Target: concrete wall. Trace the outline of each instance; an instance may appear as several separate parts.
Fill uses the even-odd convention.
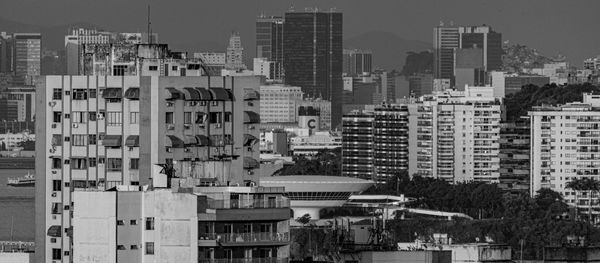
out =
[[[34,259],[34,254],[32,253],[22,253],[18,252],[20,253],[0,253],[0,263],[31,263],[35,262]]]
[[[73,258],[74,262],[83,263],[107,263],[116,262],[116,243],[117,239],[116,230],[116,205],[117,192],[81,192],[77,191],[73,193],[74,204],[73,223]]]

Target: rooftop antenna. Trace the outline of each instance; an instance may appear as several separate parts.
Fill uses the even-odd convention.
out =
[[[147,41],[150,45],[151,43],[151,30],[150,13],[150,5],[148,5],[147,10],[147,35],[148,33],[147,39]]]

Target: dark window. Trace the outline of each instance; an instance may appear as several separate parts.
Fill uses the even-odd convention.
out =
[[[97,135],[93,134],[90,134],[88,140],[90,145],[96,145],[97,143]]]
[[[154,255],[154,242],[146,242],[145,247],[146,245],[146,249],[145,254],[148,255]]]
[[[97,165],[97,159],[95,158],[89,158],[89,167],[96,167]]]
[[[60,169],[62,167],[62,163],[60,158],[53,158],[52,161],[52,168],[55,169]]]
[[[108,158],[107,161],[107,170],[110,171],[120,171],[122,168],[122,159],[120,158]]]
[[[231,122],[232,113],[230,112],[225,112],[224,117],[224,121],[227,122]]]
[[[145,229],[148,230],[154,230],[154,217],[147,217],[145,221]]]
[[[62,184],[61,180],[53,180],[53,191],[61,191],[62,185]]]
[[[53,248],[52,251],[52,259],[55,260],[61,260],[62,253],[61,249]]]
[[[149,71],[157,71],[158,70],[158,66],[149,66]]]
[[[116,76],[124,76],[127,68],[127,65],[116,65],[114,66],[113,67],[113,75]]]
[[[79,169],[77,170],[83,169],[87,169],[87,159],[83,158],[72,158],[72,164],[71,162],[72,169]]]
[[[97,90],[95,89],[90,89],[89,92],[89,98],[96,98],[97,96]]]
[[[62,214],[62,204],[60,203],[52,203],[52,207],[51,212],[53,214]]]
[[[73,92],[72,99],[75,100],[87,100],[87,89],[74,89]]]
[[[51,146],[62,146],[62,135],[58,135],[57,134],[53,135],[51,144],[53,145]]]
[[[53,100],[62,100],[62,89],[53,89]]]
[[[62,116],[62,112],[53,112],[53,122],[56,123],[60,123],[61,121]]]
[[[139,159],[137,158],[134,158],[130,159],[130,169],[134,170],[138,170],[139,168]]]
[[[190,112],[184,112],[184,124],[191,124],[192,117],[192,113]]]
[[[130,220],[130,225],[137,225],[137,220]]]
[[[88,117],[89,121],[96,121],[97,119],[97,113],[94,111],[90,112],[87,114],[89,115]]]
[[[117,225],[124,225],[124,221],[122,220],[117,220]]]
[[[168,124],[173,124],[174,122],[173,116],[173,112],[166,112],[165,117],[165,123]]]
[[[221,123],[221,116],[222,116],[221,112],[211,112],[210,115],[210,123]]]

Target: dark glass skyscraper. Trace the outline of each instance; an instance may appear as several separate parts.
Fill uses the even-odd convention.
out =
[[[502,48],[502,34],[494,31],[488,26],[476,26],[460,27],[460,48],[465,49],[474,48],[479,48],[483,49],[483,64],[486,71],[500,70],[502,67],[502,56],[504,52]]]
[[[283,43],[283,18],[273,16],[269,17],[263,16],[258,16],[256,23],[256,58],[265,58],[282,64],[283,53],[282,55]]]
[[[342,53],[343,48],[342,31],[342,13],[336,12],[324,12],[312,11],[310,12],[289,12],[285,14],[283,45],[283,64],[285,79],[285,84],[301,87],[306,97],[319,98],[331,101],[331,123],[333,128],[340,124],[342,117],[342,92],[343,88],[342,71],[343,58]]]

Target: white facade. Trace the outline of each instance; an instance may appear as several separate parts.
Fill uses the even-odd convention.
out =
[[[233,69],[235,70],[244,69],[247,67],[243,63],[243,48],[241,44],[241,39],[238,33],[234,32],[230,37],[229,41],[229,45],[227,48],[225,67],[228,69]]]
[[[409,104],[409,174],[418,174],[422,176],[437,178],[452,182],[478,181],[495,183],[499,181],[499,137],[502,106],[500,100],[493,97],[493,87],[466,87],[465,92],[451,91],[442,92],[426,97],[422,97],[419,101]]]
[[[563,105],[534,107],[529,113],[531,124],[531,168],[530,195],[535,195],[537,191],[543,188],[547,188],[562,194],[567,204],[575,205],[587,211],[589,203],[597,198],[595,195],[590,196],[585,192],[577,192],[566,187],[568,182],[579,178],[588,178],[600,180],[598,155],[600,140],[600,112],[595,108],[600,106],[600,95],[584,94],[583,103],[575,102]],[[593,214],[597,217],[598,204],[594,205]]]
[[[317,133],[307,136],[298,136],[290,138],[290,147],[294,155],[313,155],[317,154],[321,150],[330,150],[342,147],[342,138],[340,135],[329,132],[315,132]]]
[[[106,192],[84,191],[76,191],[73,195],[74,202],[73,219],[73,261],[82,263],[127,262],[198,262],[198,232],[197,195],[182,193],[174,193],[169,190],[140,191],[138,187],[120,187],[124,190]]]
[[[297,108],[300,102],[302,101],[303,93],[300,87],[280,85],[262,85],[260,88],[260,97],[261,95],[260,108],[261,122],[263,123],[280,122],[289,123],[297,121]]]

